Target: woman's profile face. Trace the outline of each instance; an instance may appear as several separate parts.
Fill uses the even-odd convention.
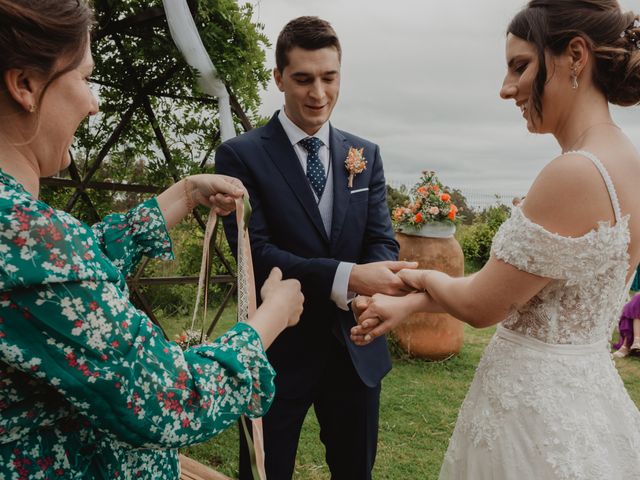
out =
[[[542,120],[534,109],[533,98],[533,86],[539,70],[539,60],[537,48],[534,44],[512,34],[508,34],[506,44],[506,53],[507,71],[499,95],[504,99],[513,99],[520,110],[530,133],[555,133],[562,123],[562,119],[571,109],[573,95],[576,91],[571,88],[571,74],[569,58],[565,55],[554,56],[546,51],[544,56],[547,75],[541,99]]]
[[[533,101],[532,96],[534,80],[538,72],[538,53],[534,44],[526,41],[510,33],[507,37],[506,44],[506,53],[507,71],[500,92],[500,96],[504,99],[513,99],[517,107],[521,112],[529,131],[536,132],[535,124],[540,122],[533,108]]]
[[[54,175],[68,166],[70,162],[69,150],[74,139],[74,135],[81,122],[88,116],[98,112],[98,105],[97,100],[90,87],[89,80],[94,64],[88,44],[83,60],[77,67],[54,80],[44,94],[39,110],[39,126],[37,140],[39,144],[39,151],[40,176],[47,176]]]

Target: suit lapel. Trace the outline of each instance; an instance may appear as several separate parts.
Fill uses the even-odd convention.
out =
[[[331,126],[330,131],[330,144],[332,168],[333,180],[333,194],[334,192],[333,204],[331,238],[331,247],[334,248],[340,235],[344,223],[350,200],[350,191],[348,187],[348,180],[344,164],[347,156],[348,150],[347,140],[338,130]]]
[[[299,160],[291,144],[279,121],[276,113],[267,125],[265,132],[262,136],[263,140],[263,145],[269,156],[280,172],[311,220],[319,234],[328,244],[329,242],[315,198],[313,194],[307,178],[303,170]]]

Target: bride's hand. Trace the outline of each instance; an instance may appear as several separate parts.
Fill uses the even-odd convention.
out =
[[[423,270],[403,269],[396,274],[404,283],[408,287],[413,290],[418,291],[424,291],[426,288],[425,276],[425,271]]]
[[[240,180],[236,178],[223,175],[213,174],[199,174],[185,178],[186,183],[193,185],[190,190],[192,197],[193,205],[202,205],[214,210],[216,214],[224,216],[235,210],[235,201],[246,193],[246,189]]]
[[[356,322],[359,323],[359,319],[361,315],[368,307],[371,301],[371,297],[364,295],[359,295],[354,298],[350,305]]]
[[[361,346],[366,345],[378,337],[387,333],[398,326],[401,323],[413,312],[413,303],[411,295],[403,297],[396,297],[379,294],[375,294],[370,300],[366,309],[358,316],[358,325],[352,328],[350,338],[357,345]]]

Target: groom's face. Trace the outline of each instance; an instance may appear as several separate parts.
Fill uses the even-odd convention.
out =
[[[340,79],[340,61],[338,52],[333,46],[316,50],[307,50],[295,47],[287,53],[288,63],[281,73],[276,67],[274,71],[274,78],[278,87],[284,94],[286,114],[297,126],[310,135],[315,134],[329,119],[339,95]]]

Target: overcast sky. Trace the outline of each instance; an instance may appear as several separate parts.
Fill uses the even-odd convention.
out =
[[[423,169],[435,170],[446,185],[471,193],[503,194],[507,197],[525,193],[544,164],[560,152],[552,136],[530,135],[514,102],[500,100],[498,93],[505,72],[504,45],[506,25],[525,2],[521,0],[399,0],[393,1],[349,0],[252,0],[256,10],[254,19],[265,24],[265,32],[273,46],[267,52],[267,67],[273,69],[275,42],[280,29],[291,19],[301,15],[317,15],[331,22],[341,41],[343,50],[341,94],[331,120],[333,125],[378,143],[381,147],[388,181],[413,185]],[[640,107],[613,110],[614,118],[640,148]],[[268,115],[283,105],[282,95],[272,81],[262,96],[261,114]],[[640,0],[621,0],[622,8],[640,11]]]

